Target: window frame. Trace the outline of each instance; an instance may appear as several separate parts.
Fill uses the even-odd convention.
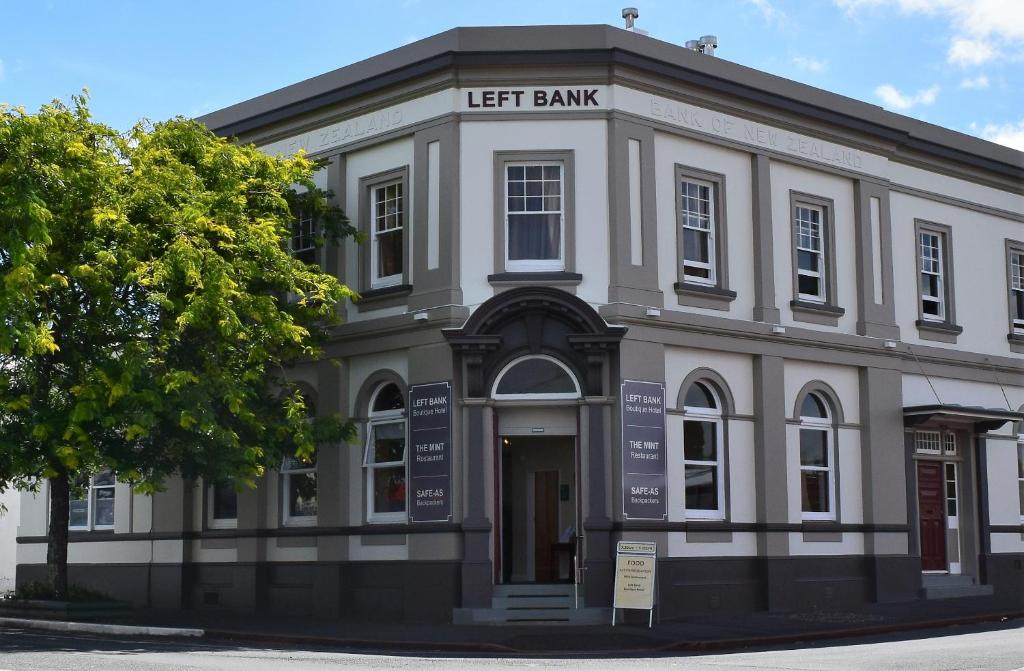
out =
[[[72,501],[80,501],[84,499],[69,499],[69,518],[68,527],[69,531],[110,531],[115,528],[116,520],[116,488],[117,482],[116,477],[111,474],[112,481],[110,484],[98,485],[94,484],[96,478],[110,472],[110,469],[104,469],[98,473],[90,475],[86,486],[86,525],[71,525],[70,518],[70,505]],[[96,493],[97,489],[110,489],[114,495],[111,499],[114,510],[115,522],[109,525],[99,525],[95,523],[96,505]]]
[[[209,529],[234,529],[238,527],[237,501],[237,493],[231,485],[220,483],[209,483],[206,488],[206,527]],[[236,515],[232,518],[217,518],[214,516],[216,508],[215,509],[216,488],[226,486],[231,488],[236,497]]]
[[[805,301],[826,304],[829,297],[827,277],[828,260],[826,256],[826,238],[824,234],[825,208],[817,205],[802,203],[797,203],[794,212],[794,225],[797,231],[796,236],[795,248],[797,259],[797,298]],[[801,224],[805,220],[809,226],[817,224],[817,249],[801,245],[801,240],[804,236],[801,230]],[[809,294],[801,291],[799,285],[801,277],[815,277],[819,290],[818,294]],[[800,267],[799,258],[801,253],[812,255],[818,259],[816,271],[807,270]],[[801,219],[800,215],[802,211],[817,214],[817,221]],[[814,230],[809,228],[807,237],[814,238]]]
[[[1021,427],[1017,436],[1016,451],[1017,449],[1018,484],[1019,510],[1021,523],[1024,524],[1024,427]]]
[[[320,247],[317,242],[319,232],[312,216],[305,216],[305,211],[300,209],[291,223],[288,245],[289,254],[308,264],[320,264]],[[296,240],[303,240],[309,237],[306,246],[296,247]],[[307,260],[302,256],[310,253],[312,258]],[[308,230],[304,230],[303,226],[308,223]]]
[[[318,460],[315,455],[313,462],[308,464],[299,461],[294,457],[283,457],[279,471],[281,486],[281,526],[316,526],[319,512],[319,481],[317,475]],[[314,482],[317,488],[317,513],[310,515],[291,515],[290,486],[292,477],[311,475],[314,475]],[[290,462],[298,465],[289,467]]]
[[[790,246],[791,256],[792,298],[790,303],[794,320],[837,326],[839,318],[845,314],[845,310],[838,306],[837,261],[835,226],[835,202],[831,198],[790,190],[790,207],[789,211],[791,239]],[[819,253],[820,266],[818,271],[820,294],[816,296],[802,293],[798,284],[801,274],[799,267],[799,255],[801,248],[799,242],[799,229],[797,216],[799,207],[820,211],[820,239],[822,248]]]
[[[494,151],[493,177],[494,181],[493,195],[494,201],[494,273],[500,276],[506,274],[526,276],[537,275],[557,276],[575,272],[575,163],[573,150]],[[523,165],[561,165],[561,175],[560,260],[508,260],[509,233],[508,190],[507,167]]]
[[[722,521],[726,519],[725,456],[725,440],[724,401],[714,385],[702,379],[691,381],[683,393],[683,399],[694,384],[700,384],[710,393],[716,405],[714,409],[682,405],[683,431],[683,502],[685,519]],[[714,465],[716,470],[716,496],[718,504],[717,509],[690,509],[686,504],[686,468],[690,465],[703,466]],[[687,460],[685,449],[686,421],[708,423],[715,425],[716,458],[714,462],[702,460]]]
[[[367,409],[367,420],[365,429],[363,462],[362,466],[365,472],[366,504],[366,519],[369,524],[393,524],[408,522],[409,500],[408,488],[409,476],[409,432],[407,410],[407,395],[402,386],[392,381],[384,381],[377,385],[370,397]],[[406,487],[405,509],[400,512],[376,512],[374,500],[375,475],[376,469],[395,468],[400,465],[404,467]],[[373,440],[377,426],[402,424],[404,438],[403,457],[401,461],[383,462],[377,463],[371,459]],[[402,395],[406,405],[401,409],[374,411],[373,408],[379,394],[390,385],[394,385]]]
[[[939,233],[928,229],[918,230],[917,248],[918,252],[919,284],[919,297],[922,320],[941,322],[946,321],[947,302],[945,292],[945,278],[946,272],[944,259],[945,247],[943,236]],[[933,295],[924,291],[923,280],[926,275],[934,277],[938,295]],[[926,238],[930,238],[926,247],[935,254],[929,253],[928,261],[934,261],[937,266],[936,270],[925,269],[925,258]],[[933,303],[936,307],[935,313],[930,313],[924,309],[925,303]]]
[[[674,171],[676,260],[676,270],[677,282],[674,288],[680,297],[680,303],[700,307],[708,307],[708,300],[727,303],[735,298],[735,293],[729,290],[726,190],[726,175],[680,164],[675,164]],[[709,255],[711,270],[711,278],[702,278],[686,274],[685,230],[691,228],[686,225],[683,213],[683,193],[682,186],[684,182],[710,187],[709,192],[711,215],[711,225],[709,229]],[[717,309],[726,309],[718,304]]]
[[[356,305],[361,309],[366,309],[364,302],[385,295],[411,291],[411,237],[410,216],[412,204],[412,193],[410,189],[409,164],[399,167],[361,177],[359,181],[359,227],[367,243],[359,245],[359,292],[364,299]],[[401,214],[402,250],[401,273],[383,278],[376,277],[376,265],[377,259],[375,227],[375,195],[378,189],[400,183],[402,192]],[[374,308],[388,305],[375,303]]]
[[[915,270],[914,283],[916,288],[918,317],[916,325],[922,338],[955,342],[957,336],[962,332],[962,328],[956,324],[955,293],[952,229],[947,225],[915,218],[914,237],[914,246]],[[921,236],[925,233],[936,235],[939,242],[940,285],[942,316],[926,315],[923,310],[924,298],[921,283],[923,272],[921,250]]]
[[[1021,294],[1021,303],[1024,303],[1024,242],[1010,239],[1005,240],[1006,255],[1009,332],[1010,336],[1019,340],[1024,340],[1024,306],[1018,311],[1018,302],[1015,297],[1015,293]],[[1013,258],[1016,254],[1020,260],[1016,265],[1020,270],[1020,288],[1013,287],[1015,278]]]
[[[491,387],[491,398],[495,400],[575,400],[583,397],[582,390],[576,375],[566,364],[554,357],[548,355],[538,354],[517,357],[505,364],[498,372]],[[516,366],[526,361],[527,360],[540,359],[554,363],[566,373],[575,386],[575,392],[562,392],[521,394],[517,393],[511,394],[499,394],[497,390],[504,376]]]
[[[381,235],[399,232],[402,236],[403,248],[408,233],[405,227],[407,199],[405,183],[401,178],[377,183],[370,187],[370,221],[369,230],[370,236],[368,241],[370,246],[370,289],[377,289],[400,285],[404,280],[405,250],[403,249],[402,270],[398,273],[386,276],[378,276],[378,268],[380,260],[379,239]],[[383,192],[383,202],[388,203],[387,190],[391,187],[398,187],[399,193],[397,199],[399,206],[397,227],[392,228],[385,231],[378,231],[378,224],[380,217],[377,213],[381,192]],[[385,218],[390,215],[386,213]]]
[[[835,419],[836,413],[829,398],[817,391],[810,391],[801,397],[797,407],[801,408],[807,396],[814,395],[825,411],[826,418],[807,417],[801,414],[798,417],[797,459],[799,467],[799,481],[801,519],[805,521],[838,521],[838,512],[836,508],[837,496],[837,488],[835,442]],[[828,478],[828,511],[803,511],[803,475],[804,471],[825,472]],[[803,464],[800,446],[803,431],[819,431],[824,433],[826,438],[826,449],[825,454],[829,464],[825,467]]]

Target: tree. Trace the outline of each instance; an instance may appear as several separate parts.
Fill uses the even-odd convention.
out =
[[[197,122],[180,118],[153,125],[140,123],[124,136],[92,119],[85,94],[66,105],[56,100],[35,114],[0,105],[0,487],[32,488],[49,479],[50,515],[47,563],[55,598],[66,598],[69,489],[78,478],[107,468],[138,491],[152,494],[169,475],[254,486],[257,478],[288,454],[309,460],[317,444],[351,436],[352,428],[338,416],[309,422],[303,394],[288,378],[289,365],[314,356],[337,319],[336,306],[353,292],[315,266],[303,263],[288,252],[291,226],[299,210],[316,223],[319,245],[356,234],[344,215],[312,181],[315,164],[301,155],[286,160],[219,138]]]

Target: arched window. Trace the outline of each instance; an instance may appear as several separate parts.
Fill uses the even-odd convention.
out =
[[[833,411],[828,400],[821,393],[812,391],[807,393],[800,406],[799,442],[802,520],[836,520],[835,468]]]
[[[371,397],[369,406],[364,463],[366,470],[367,508],[367,519],[371,522],[404,522],[406,518],[406,425],[405,396],[395,383],[385,383],[378,388]]]
[[[1017,456],[1019,508],[1021,523],[1024,524],[1024,422],[1017,423]]]
[[[581,396],[580,388],[574,376],[564,364],[554,358],[543,355],[532,355],[517,359],[504,367],[497,376],[492,394],[495,399],[575,399]]]
[[[724,437],[722,413],[722,403],[713,387],[705,381],[694,381],[686,392],[684,403],[683,439],[686,517],[690,519],[725,519],[724,490]]]
[[[283,497],[282,523],[290,526],[316,526],[318,509],[317,494],[317,456],[315,452],[309,461],[303,461],[293,456],[284,457],[281,468],[282,491]],[[305,395],[304,399],[307,413],[310,421],[316,416],[316,400]]]

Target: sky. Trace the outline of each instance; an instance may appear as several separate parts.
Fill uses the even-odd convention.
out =
[[[678,44],[708,33],[719,36],[718,57],[881,106],[889,110],[1024,150],[1024,0],[519,0],[515,2],[415,0],[356,2],[348,0],[205,0],[147,0],[0,0],[0,102],[33,110],[53,98],[65,99],[87,86],[95,118],[124,131],[142,117],[156,121],[178,115],[197,116],[458,26],[603,23],[622,27],[621,10],[628,2],[640,9],[637,24],[654,38]]]

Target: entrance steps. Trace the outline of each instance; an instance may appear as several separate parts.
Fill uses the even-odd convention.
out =
[[[973,577],[966,575],[935,574],[922,576],[922,597],[929,600],[967,597],[990,596],[994,593],[993,587],[989,585],[977,585]]]
[[[598,624],[610,622],[611,610],[607,608],[575,608],[574,591],[572,584],[512,584],[494,586],[491,608],[456,608],[453,613],[453,623],[458,624],[527,625],[532,624],[549,625],[553,624],[568,625]]]

